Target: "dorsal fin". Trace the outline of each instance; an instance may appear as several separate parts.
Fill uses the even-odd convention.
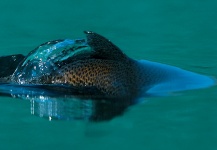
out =
[[[109,40],[102,36],[98,34],[91,31],[84,31],[85,35],[86,33],[87,40],[87,44],[95,51],[94,53],[94,57],[105,58],[103,59],[120,60],[125,60],[127,57],[120,49]]]

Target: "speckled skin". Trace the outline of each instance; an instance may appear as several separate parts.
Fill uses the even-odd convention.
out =
[[[90,59],[88,60],[79,60],[72,63],[66,65],[62,67],[56,72],[51,75],[52,77],[51,82],[54,84],[68,84],[73,86],[74,87],[83,88],[87,87],[89,88],[94,87],[106,95],[113,96],[128,96],[136,92],[135,88],[136,80],[135,70],[132,67],[133,62],[128,62],[128,64],[124,64],[124,63],[112,60]]]

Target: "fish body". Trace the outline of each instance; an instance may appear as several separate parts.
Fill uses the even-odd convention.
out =
[[[96,33],[89,31],[84,32],[88,38],[73,40],[68,39],[62,40],[57,40],[44,43],[32,51],[26,56],[20,54],[16,55],[6,56],[0,58],[0,82],[5,84],[5,83],[28,87],[29,86],[42,87],[46,89],[65,91],[72,94],[90,95],[106,97],[136,97],[149,94],[163,94],[176,91],[188,90],[208,87],[215,84],[214,80],[209,77],[171,66],[144,60],[136,60],[132,59],[126,55],[115,45],[111,41]]]

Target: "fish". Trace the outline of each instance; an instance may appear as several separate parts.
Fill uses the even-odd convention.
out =
[[[124,111],[127,107],[136,103],[139,98],[151,96],[165,96],[175,92],[211,87],[216,84],[215,78],[189,71],[173,66],[145,60],[135,60],[126,55],[121,49],[106,38],[101,35],[91,31],[84,31],[86,38],[78,39],[62,39],[50,41],[42,44],[31,51],[28,55],[18,54],[0,57],[0,96],[10,96],[44,103],[46,99],[56,103],[57,99],[72,99],[77,101],[91,99],[93,103],[99,106],[105,108],[109,104],[110,109],[117,105],[117,109],[118,114]],[[94,118],[100,118],[101,110],[99,114]],[[113,118],[109,114],[107,118]],[[44,112],[50,112],[45,109]],[[93,111],[98,107],[95,106]],[[101,105],[102,98],[104,100]],[[119,107],[123,109],[118,110]],[[115,113],[111,115],[116,116]],[[104,103],[106,99],[107,103]],[[80,118],[86,118],[84,116]]]

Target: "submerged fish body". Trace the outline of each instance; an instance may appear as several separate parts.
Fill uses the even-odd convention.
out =
[[[71,40],[69,39],[52,41],[42,44],[26,56],[20,55],[22,54],[2,57],[0,59],[1,69],[0,76],[0,82],[22,86],[33,86],[48,89],[55,90],[64,90],[72,94],[90,95],[106,97],[135,97],[148,94],[163,94],[176,91],[186,90],[209,87],[214,84],[214,80],[208,77],[180,69],[176,67],[143,60],[134,60],[125,55],[120,49],[108,40],[100,35],[93,32],[87,31],[85,33],[87,37],[86,39],[81,39]]]

